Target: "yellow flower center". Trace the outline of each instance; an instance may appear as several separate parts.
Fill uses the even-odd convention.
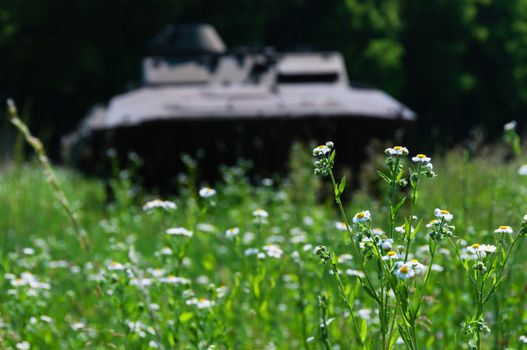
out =
[[[319,146],[315,148],[319,149],[323,149],[327,146],[323,145],[319,145]]]
[[[429,224],[433,224],[439,221],[436,219],[434,219],[430,221]]]
[[[407,274],[409,272],[409,268],[405,265],[404,265],[400,268],[399,272],[405,274]]]
[[[395,256],[396,254],[396,252],[394,251],[390,251],[386,254],[391,257],[391,256]]]
[[[473,243],[472,248],[477,249],[480,247],[480,244],[476,244],[478,243],[474,244]]]
[[[499,226],[499,229],[506,230],[504,229],[509,229],[509,226]]]
[[[204,302],[208,299],[202,297],[197,300],[200,302]]]
[[[417,154],[417,158],[426,158],[426,155],[424,154]]]
[[[449,211],[445,210],[440,210],[440,213],[443,214],[449,214]]]
[[[364,212],[360,212],[356,215],[358,216],[356,217],[360,219],[365,217],[365,213]]]
[[[411,262],[414,263],[418,263],[418,260],[416,259],[412,259]]]
[[[397,150],[402,150],[403,147],[401,146],[395,146],[394,145],[393,150],[399,151]]]

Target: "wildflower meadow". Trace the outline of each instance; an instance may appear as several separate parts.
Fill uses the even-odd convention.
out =
[[[199,164],[188,160],[186,173],[177,176],[178,195],[158,195],[144,191],[132,167],[117,169],[110,183],[115,199],[108,203],[102,182],[63,168],[52,168],[39,141],[21,123],[17,125],[37,152],[37,159],[24,165],[6,164],[0,170],[0,296],[0,349],[459,349],[527,349],[527,278],[525,258],[527,227],[527,158],[514,126],[506,125],[504,142],[474,153],[461,148],[430,156],[401,145],[380,149],[364,168],[368,184],[351,187],[339,169],[339,156],[349,151],[329,141],[317,147],[294,146],[289,177],[249,178],[247,162],[222,169],[222,179],[214,184],[199,182]],[[16,110],[11,106],[12,120],[17,124]]]

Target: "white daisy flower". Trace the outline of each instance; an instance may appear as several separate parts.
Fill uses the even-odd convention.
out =
[[[278,245],[270,244],[266,244],[262,249],[266,252],[267,256],[279,259],[283,255],[283,251]]]
[[[518,174],[522,176],[526,176],[527,174],[527,164],[525,164],[521,166],[518,170]]]
[[[190,284],[190,280],[186,278],[176,276],[172,275],[168,275],[167,277],[163,277],[158,280],[162,283],[173,284],[177,284],[186,285]]]
[[[359,309],[357,312],[357,316],[365,320],[369,320],[371,319],[372,311],[371,309]]]
[[[214,225],[207,223],[198,223],[196,226],[199,231],[210,233],[213,233],[217,231],[217,229]]]
[[[416,259],[412,259],[408,264],[412,267],[414,271],[418,274],[424,271],[425,270],[425,266]]]
[[[369,221],[371,218],[371,214],[369,210],[363,210],[365,211],[358,212],[353,218],[353,223],[357,224]]]
[[[415,163],[419,163],[426,164],[430,163],[431,159],[432,158],[428,157],[424,154],[418,154],[414,157],[412,157],[412,161]]]
[[[395,227],[394,229],[397,233],[404,234],[406,233],[406,226],[404,223],[403,225]],[[416,229],[412,226],[410,229],[410,230],[412,234],[415,230]]]
[[[475,243],[462,250],[462,251],[461,257],[470,260],[474,260],[481,259],[485,258],[487,254],[486,253],[481,244]]]
[[[22,254],[29,255],[33,255],[35,254],[35,250],[33,248],[27,247],[25,248],[24,248],[22,252],[24,253]]]
[[[70,327],[75,331],[77,331],[86,327],[86,324],[82,322],[75,322],[70,325]]]
[[[250,244],[255,239],[256,235],[255,233],[249,231],[244,233],[243,238],[242,240],[244,244]]]
[[[259,208],[259,209],[254,210],[252,213],[253,216],[257,218],[261,218],[264,219],[268,217],[269,216],[268,212],[264,210]]]
[[[302,222],[307,226],[312,226],[314,223],[314,219],[312,217],[308,216],[304,216],[302,219]]]
[[[522,334],[519,338],[520,343],[527,344],[527,336],[523,335]]]
[[[329,142],[324,145],[320,145],[313,149],[313,156],[318,157],[324,156],[330,153],[332,148],[328,147]],[[333,144],[331,142],[330,146]]]
[[[387,238],[383,238],[385,239],[380,239],[377,245],[381,247],[383,251],[388,251],[392,250],[392,247],[393,239]]]
[[[48,268],[52,269],[63,268],[67,268],[69,267],[69,263],[67,261],[63,260],[58,260],[56,261],[50,261],[48,264]]]
[[[130,281],[130,285],[134,286],[143,287],[147,287],[151,285],[152,285],[153,282],[152,279],[148,278],[132,278]]]
[[[273,179],[269,178],[265,178],[263,179],[262,180],[262,185],[268,187],[269,187],[273,186],[274,182]]]
[[[407,263],[400,262],[397,262],[394,269],[393,273],[399,278],[403,279],[407,279],[412,277],[416,274],[415,273],[411,265]]]
[[[509,226],[500,226],[493,232],[498,233],[504,233],[511,234],[513,233],[513,229]]]
[[[53,319],[50,317],[46,315],[43,315],[39,318],[44,322],[49,323],[53,323]]]
[[[482,244],[480,247],[484,252],[488,254],[495,253],[497,248],[493,245]]]
[[[183,227],[173,227],[175,228],[170,228],[166,230],[166,234],[171,235],[181,236],[192,237],[193,233],[193,232]]]
[[[238,227],[234,227],[227,229],[225,232],[225,236],[228,238],[232,238],[238,235],[240,231]]]
[[[147,271],[152,277],[159,278],[165,275],[166,271],[164,269],[158,268],[148,268]]]
[[[437,219],[432,219],[426,226],[427,228],[431,228],[437,224],[438,224],[441,222]]]
[[[160,347],[158,342],[154,340],[150,340],[148,344],[149,348],[158,349]]]
[[[259,253],[259,249],[257,248],[248,248],[244,251],[244,255],[247,256],[255,255]]]
[[[351,261],[353,258],[354,257],[350,254],[343,254],[339,256],[338,261],[340,263],[344,263],[348,261]]]
[[[206,309],[211,308],[214,304],[214,302],[208,299],[201,297],[203,298],[192,298],[186,301],[186,304],[189,305],[195,305],[200,309]]]
[[[384,230],[383,230],[380,228],[373,228],[371,231],[372,234],[376,236],[383,236],[385,234]]]
[[[407,148],[406,147],[398,146],[394,146],[393,148],[389,148],[385,149],[385,154],[392,156],[399,157],[408,155],[409,152]]]
[[[113,271],[121,271],[125,269],[125,266],[122,264],[116,261],[112,261],[107,265],[108,270]]]
[[[381,258],[384,260],[394,260],[399,259],[399,255],[394,251],[389,251],[386,255]]]
[[[346,275],[351,276],[362,278],[366,277],[365,276],[365,274],[361,271],[353,269],[346,269],[345,272]]]
[[[338,221],[336,222],[335,223],[335,228],[340,231],[347,231],[347,228],[345,223],[343,222]]]
[[[161,199],[156,199],[146,203],[142,206],[143,211],[149,211],[156,208],[161,208],[165,210],[176,209],[177,207],[175,203],[174,202],[159,200]]]
[[[16,349],[19,350],[29,350],[30,348],[30,344],[26,341],[22,341],[24,342],[20,342],[16,344]]]
[[[196,280],[197,283],[202,285],[206,285],[210,283],[210,281],[208,277],[204,275],[201,275],[197,277]]]
[[[200,197],[205,198],[209,198],[215,195],[216,195],[216,190],[213,189],[209,187],[204,187],[200,189],[199,192]]]
[[[171,248],[169,247],[164,247],[158,252],[162,255],[172,255],[173,252]]]
[[[442,266],[438,264],[432,264],[431,269],[431,270],[436,272],[440,272],[444,271],[444,270],[443,266]]]
[[[448,211],[443,209],[436,208],[434,212],[434,215],[439,219],[443,219],[448,222],[449,222],[453,219],[453,215]]]
[[[503,128],[504,128],[505,131],[515,130],[517,126],[517,122],[513,120],[505,124]]]

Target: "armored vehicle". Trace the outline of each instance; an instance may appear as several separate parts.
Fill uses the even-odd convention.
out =
[[[121,157],[131,150],[144,159],[144,174],[147,181],[161,186],[182,169],[181,154],[203,154],[201,172],[214,179],[219,164],[231,164],[240,158],[253,159],[258,173],[267,174],[284,168],[289,148],[294,141],[300,141],[333,139],[340,149],[346,149],[351,161],[359,159],[364,146],[373,137],[383,138],[391,137],[395,129],[405,126],[417,118],[412,111],[382,91],[365,85],[350,84],[342,55],[337,52],[277,52],[271,48],[254,48],[244,47],[228,49],[214,29],[208,25],[168,26],[150,45],[150,55],[143,60],[143,80],[140,86],[111,99],[108,104],[93,107],[77,130],[63,140],[64,147],[82,168],[102,174],[106,166],[106,150],[113,147]]]

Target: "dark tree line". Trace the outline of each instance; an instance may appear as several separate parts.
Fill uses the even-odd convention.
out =
[[[452,143],[464,138],[473,127],[480,127],[491,137],[499,134],[502,124],[511,119],[522,120],[527,108],[527,0],[231,0],[99,0],[81,1],[59,0],[3,0],[0,4],[0,97],[15,96],[19,102],[31,107],[32,125],[41,134],[53,141],[59,140],[57,136],[75,127],[88,108],[95,102],[103,102],[138,81],[140,74],[140,61],[146,50],[148,41],[168,23],[205,22],[214,24],[229,47],[241,45],[274,46],[280,50],[306,49],[339,50],[345,55],[350,79],[367,82],[386,90],[419,113],[419,128],[424,140]]]

